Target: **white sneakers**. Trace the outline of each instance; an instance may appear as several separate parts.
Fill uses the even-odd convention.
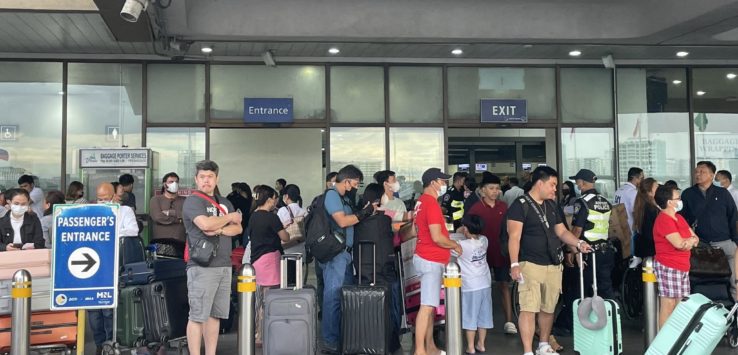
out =
[[[518,332],[517,328],[514,323],[510,322],[506,322],[503,327],[505,335],[506,334],[518,334]]]
[[[554,350],[550,345],[545,345],[538,348],[535,353],[537,355],[559,355],[559,353]]]

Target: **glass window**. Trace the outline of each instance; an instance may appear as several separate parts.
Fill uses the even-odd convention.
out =
[[[693,91],[695,135],[695,161],[710,160],[717,166],[718,170],[727,170],[738,176],[738,85],[736,77],[738,69],[734,68],[725,68],[721,69],[693,69]]]
[[[69,63],[68,68],[67,147],[67,177],[74,179],[79,178],[78,161],[79,156],[78,149],[92,147],[140,147],[142,135],[142,68],[140,64],[86,63]]]
[[[409,128],[391,127],[389,139],[390,159],[390,170],[394,170],[401,185],[400,197],[404,200],[415,199],[422,194],[422,184],[421,179],[423,172],[429,168],[434,167],[444,169],[444,133],[442,128]]]
[[[166,174],[170,172],[174,172],[178,174],[180,178],[180,186],[183,188],[195,188],[194,184],[195,166],[198,161],[205,159],[205,128],[147,128],[147,147],[151,148],[155,155],[158,155],[158,163],[153,172],[154,190],[160,189],[161,183],[161,178]]]
[[[264,184],[274,187],[276,179],[283,178],[290,184],[297,184],[300,188],[304,207],[325,189],[322,150],[322,131],[317,128],[304,129],[290,128],[262,129],[210,129],[210,158],[219,164],[220,169],[219,180],[219,189],[223,195],[230,191],[230,184],[234,182],[247,182],[252,188],[256,185]]]
[[[392,122],[407,123],[440,123],[443,119],[443,111],[442,67],[390,67],[389,75],[390,118]]]
[[[216,119],[243,119],[244,98],[293,98],[293,114],[295,119],[325,119],[325,72],[323,66],[291,66],[267,67],[263,65],[212,65],[211,70],[211,95],[212,99],[211,116]]]
[[[385,121],[384,92],[384,74],[383,67],[376,67],[336,66],[331,68],[331,121],[342,123],[372,123]]]
[[[62,116],[62,100],[63,96],[62,75],[63,69],[61,63],[49,63],[33,62],[29,63],[13,62],[0,62],[0,109],[3,113],[0,125],[0,189],[4,190],[18,185],[17,180],[22,174],[31,174],[39,177],[39,184],[42,189],[60,189]]]
[[[556,115],[555,70],[551,68],[491,68],[449,67],[448,72],[448,102],[450,119],[467,119],[480,120],[480,100],[484,98],[505,99],[527,99],[528,119],[554,119]]]
[[[385,170],[386,163],[385,136],[385,127],[365,127],[359,128],[335,127],[330,129],[330,147],[331,171],[337,171],[347,164],[354,164],[361,170],[364,175],[364,185],[371,183],[373,174],[378,171]]]
[[[147,121],[153,123],[182,123],[205,122],[205,66],[201,64],[149,64],[147,68]]]
[[[616,189],[614,170],[614,133],[612,128],[561,128],[562,160],[563,168],[559,170],[560,181],[564,181],[570,176],[574,176],[581,168],[592,170],[597,176],[596,187],[600,193],[610,200],[614,197],[614,193]]]
[[[611,123],[613,119],[613,87],[611,70],[603,68],[562,68],[560,72],[561,100],[561,111],[562,121],[568,123]]]
[[[618,172],[621,183],[627,181],[627,172],[632,167],[641,167],[647,177],[653,177],[661,182],[673,179],[681,186],[690,186],[690,169],[689,115],[687,111],[686,80],[686,69],[668,68],[664,69],[654,68],[627,68],[618,70],[618,133],[619,167]]]

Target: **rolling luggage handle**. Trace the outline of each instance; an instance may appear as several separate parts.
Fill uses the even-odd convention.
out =
[[[599,330],[603,328],[607,325],[607,312],[605,308],[605,304],[603,299],[597,295],[596,259],[595,252],[589,253],[592,255],[593,285],[593,296],[585,299],[584,294],[584,266],[582,253],[577,254],[579,259],[580,281],[580,304],[576,315],[584,328],[591,330]],[[597,319],[596,323],[591,322],[589,316],[593,311]]]
[[[361,285],[361,277],[362,275],[361,270],[363,262],[362,255],[362,245],[368,244],[372,245],[373,255],[372,261],[373,269],[373,273],[372,282],[368,285],[372,286],[376,286],[376,243],[369,241],[360,241],[358,249],[358,258],[359,260],[357,270],[357,285]]]
[[[303,279],[302,260],[303,256],[299,253],[290,253],[281,255],[280,266],[280,288],[284,289],[288,288],[288,260],[295,260],[296,270],[295,278],[296,284],[293,289],[297,290],[303,288]]]

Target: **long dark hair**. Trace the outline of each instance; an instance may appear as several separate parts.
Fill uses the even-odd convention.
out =
[[[84,187],[82,183],[78,181],[72,181],[69,185],[67,189],[66,197],[65,198],[72,201],[77,200],[79,197],[79,191],[83,191]]]
[[[271,187],[267,185],[260,185],[255,188],[255,192],[258,196],[255,204],[257,208],[263,206],[270,198],[274,198],[278,197],[276,190]]]
[[[633,209],[633,227],[634,231],[640,233],[647,205],[657,206],[653,196],[649,195],[657,181],[652,178],[646,178],[639,185]]]
[[[51,190],[46,193],[45,200],[49,205],[48,209],[44,210],[44,216],[49,215],[53,212],[54,205],[59,204],[65,204],[65,196],[61,191],[57,190]]]

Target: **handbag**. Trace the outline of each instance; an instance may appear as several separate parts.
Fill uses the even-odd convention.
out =
[[[208,266],[217,255],[217,251],[219,246],[219,238],[213,238],[209,237],[197,239],[193,244],[189,242],[189,236],[188,236],[185,259],[194,261],[196,263],[201,266]],[[228,214],[221,205],[203,193],[197,191],[192,194],[206,200],[216,207],[219,212],[223,214]]]
[[[305,220],[304,222],[305,217],[301,216],[295,217],[290,207],[289,206],[285,206],[290,216],[292,221],[284,230],[290,235],[290,241],[297,240],[304,240]]]
[[[723,278],[731,276],[731,271],[727,257],[723,250],[705,243],[700,243],[697,247],[692,249],[690,257],[690,276],[706,278]]]

